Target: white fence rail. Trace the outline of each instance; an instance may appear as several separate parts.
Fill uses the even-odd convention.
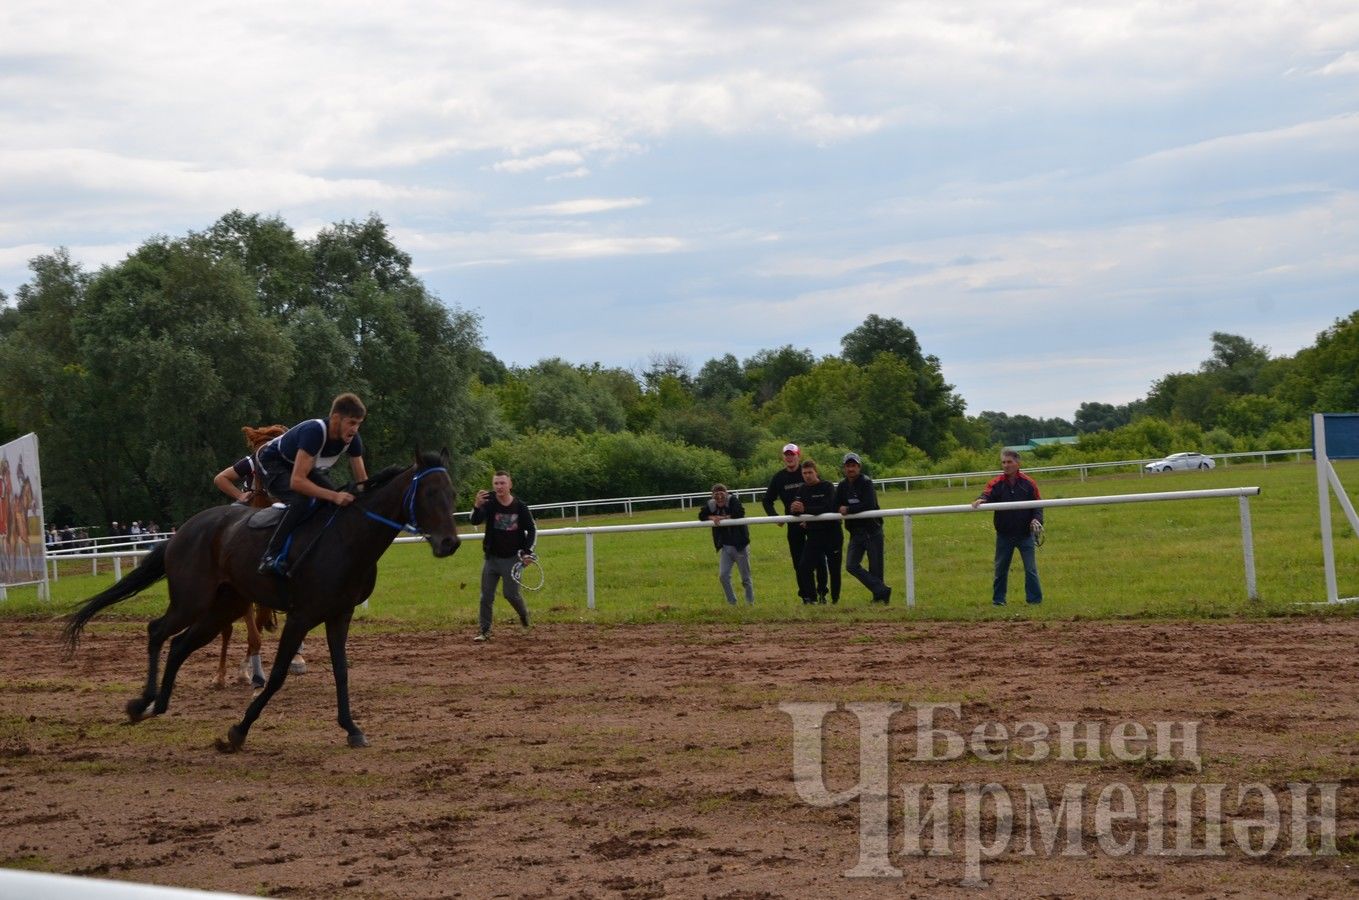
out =
[[[671,504],[684,509],[710,498],[708,490],[671,494],[531,504],[530,509],[535,513],[557,513],[560,518],[566,518],[569,512],[578,523],[584,510],[587,515],[605,510],[620,510],[630,517],[636,508]],[[974,481],[984,481],[999,473],[996,469],[959,473],[903,476],[874,479],[875,486],[882,489],[897,487],[909,491],[913,485],[943,485],[951,487],[958,483],[965,487]],[[1144,466],[1164,457],[1155,458],[1031,467],[1026,465],[1024,471],[1032,473],[1076,472],[1083,483],[1094,472],[1135,467],[1141,477],[1158,477],[1145,471]],[[1292,456],[1298,461],[1311,453],[1310,448],[1257,451],[1207,455],[1218,462],[1258,460],[1266,467],[1270,458]],[[764,495],[766,487],[731,488],[730,493],[744,500],[756,501]],[[459,512],[459,516],[468,516],[470,512]]]
[[[1258,599],[1251,521],[1248,498],[1260,494],[1259,486],[1144,493],[986,504],[975,510],[968,504],[885,509],[861,514],[857,518],[902,518],[907,608],[916,606],[913,522],[914,517],[951,514],[984,513],[1007,509],[1116,505],[1132,503],[1238,498],[1246,592],[1250,600]],[[587,608],[596,609],[594,535],[600,534],[823,521],[837,521],[845,518],[836,512],[817,516],[793,516],[749,517],[717,523],[695,520],[626,525],[579,526],[538,530],[538,538],[584,535]],[[118,553],[101,552],[64,554],[62,559],[112,559],[115,578],[121,578],[122,559],[144,556],[148,551],[142,549]],[[461,534],[462,540],[479,541],[485,536],[480,533]],[[396,537],[396,543],[419,542],[423,537]]]
[[[1259,495],[1260,487],[1230,488],[1148,493],[986,504],[975,511],[970,504],[886,509],[860,514],[855,518],[903,518],[907,606],[912,609],[916,604],[912,519],[918,516],[975,513],[1009,509],[1110,505],[1143,502],[1174,501],[1238,497],[1239,503],[1247,597],[1258,600],[1248,496]],[[586,543],[586,587],[588,608],[595,609],[594,534],[687,529],[817,521],[836,521],[846,518],[835,512],[818,516],[791,516],[749,517],[717,523],[697,520],[630,525],[586,526],[541,530],[539,536],[585,535]]]

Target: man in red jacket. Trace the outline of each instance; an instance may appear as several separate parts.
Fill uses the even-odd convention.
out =
[[[1025,593],[1027,603],[1035,605],[1042,602],[1042,592],[1036,565],[1036,537],[1043,529],[1043,508],[996,510],[993,515],[996,541],[993,588],[993,605],[1005,606],[1009,569],[1015,549],[1019,551],[1025,572]],[[984,503],[1025,501],[1041,499],[1037,484],[1031,477],[1020,471],[1020,457],[1018,452],[1006,448],[1001,455],[1002,474],[989,481],[978,498],[971,503],[974,510]]]

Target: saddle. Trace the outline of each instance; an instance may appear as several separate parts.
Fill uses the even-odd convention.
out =
[[[274,528],[281,519],[287,507],[281,503],[276,503],[271,506],[259,510],[251,515],[247,520],[247,527],[253,530]]]

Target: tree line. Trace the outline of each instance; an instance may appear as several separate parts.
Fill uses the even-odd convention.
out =
[[[1082,403],[1071,421],[988,411],[972,416],[932,356],[901,320],[871,315],[841,338],[841,352],[823,357],[790,345],[761,351],[742,361],[729,353],[694,367],[684,356],[657,353],[638,371],[549,357],[529,366],[508,366],[483,348],[479,316],[431,295],[378,216],[335,224],[304,241],[281,219],[233,211],[202,232],[149,239],[121,262],[88,273],[63,248],[31,260],[31,278],[9,299],[0,292],[0,441],[33,430],[39,435],[47,521],[60,525],[149,518],[175,522],[220,499],[210,476],[243,453],[240,425],[297,422],[327,412],[332,395],[353,389],[371,409],[363,431],[373,467],[410,459],[418,448],[453,450],[464,501],[497,467],[514,471],[517,491],[534,502],[705,490],[713,482],[763,484],[787,439],[828,461],[853,448],[877,476],[992,468],[995,448],[1042,436],[1081,434],[1079,448],[1043,448],[1039,459],[1145,457],[1191,447],[1211,452],[1305,446],[1308,411],[1359,408],[1359,312],[1337,322],[1294,357],[1277,357],[1242,336],[1214,333],[1212,355],[1196,371],[1170,374],[1154,382],[1145,398],[1128,404]]]

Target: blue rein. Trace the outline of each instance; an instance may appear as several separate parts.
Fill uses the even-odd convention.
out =
[[[362,509],[365,516],[388,526],[398,531],[405,531],[415,534],[421,534],[416,522],[415,507],[415,495],[420,479],[429,474],[440,472],[447,473],[447,469],[441,466],[423,469],[415,475],[403,496],[402,507],[407,513],[407,522],[402,524],[367,509]]]

